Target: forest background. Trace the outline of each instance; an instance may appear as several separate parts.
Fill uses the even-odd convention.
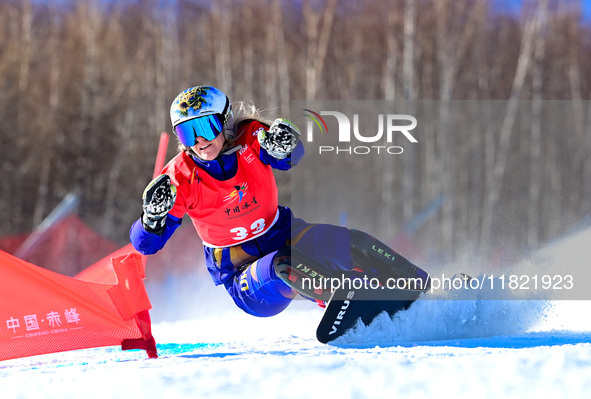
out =
[[[186,88],[201,83],[221,88],[233,100],[245,100],[265,109],[268,116],[290,116],[290,100],[436,100],[440,102],[502,100],[501,128],[472,131],[447,130],[429,138],[428,149],[393,159],[392,168],[371,169],[371,178],[389,185],[375,184],[363,204],[367,209],[382,209],[385,197],[394,202],[388,217],[377,216],[367,230],[386,239],[404,228],[423,208],[438,198],[444,199],[426,224],[412,233],[414,243],[440,259],[452,260],[468,253],[490,257],[500,249],[511,254],[526,252],[578,225],[591,211],[591,101],[591,30],[577,1],[547,0],[525,2],[517,12],[505,12],[490,0],[192,0],[60,1],[0,0],[0,160],[3,182],[0,186],[0,236],[32,231],[70,191],[80,196],[79,216],[96,231],[122,245],[128,242],[128,228],[141,214],[141,193],[151,178],[160,132],[170,131],[168,110],[173,97]],[[548,124],[543,121],[543,102],[562,100],[572,114],[560,123]],[[298,206],[318,209],[331,206],[314,199],[315,185],[323,182],[309,182],[298,196]],[[530,123],[512,135],[511,111],[523,106],[531,108]],[[290,203],[290,174],[278,173],[282,203]],[[319,167],[336,177],[345,173],[327,160]],[[176,152],[175,144],[168,149],[169,160]]]

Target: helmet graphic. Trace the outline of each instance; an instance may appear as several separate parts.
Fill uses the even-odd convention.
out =
[[[208,140],[213,140],[218,134],[224,130],[224,126],[232,116],[232,110],[230,102],[226,95],[218,89],[208,86],[197,86],[188,89],[180,93],[173,101],[170,110],[170,114],[173,130],[183,145],[190,147],[196,144],[198,135]]]

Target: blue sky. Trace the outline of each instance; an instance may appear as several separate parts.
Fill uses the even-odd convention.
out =
[[[514,13],[518,13],[520,10],[523,3],[528,0],[493,0],[499,10],[503,10]],[[586,21],[591,21],[591,0],[560,0],[575,4],[581,4],[583,15],[583,19]]]
[[[536,0],[491,0],[495,5],[499,11],[506,11],[506,12],[518,14],[520,10],[523,3]],[[583,19],[587,22],[591,22],[591,0],[558,0],[561,2],[567,2],[575,4],[581,4],[582,9],[583,13]],[[46,2],[49,0],[32,0],[35,2]],[[103,1],[117,1],[115,0],[100,0]],[[550,0],[551,4],[552,0]],[[61,1],[63,0],[56,0]]]

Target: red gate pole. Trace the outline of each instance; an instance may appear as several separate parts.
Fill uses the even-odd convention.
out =
[[[153,178],[157,177],[161,171],[164,166],[169,138],[168,132],[161,133],[160,139],[157,156],[154,169]]]

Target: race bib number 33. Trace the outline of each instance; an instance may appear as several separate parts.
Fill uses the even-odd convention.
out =
[[[261,218],[252,223],[249,230],[244,227],[237,227],[230,229],[233,239],[239,241],[247,239],[248,237],[257,235],[264,231],[265,227],[265,219]]]

